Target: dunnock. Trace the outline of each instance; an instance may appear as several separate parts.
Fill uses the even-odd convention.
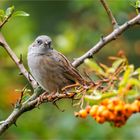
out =
[[[72,65],[68,59],[62,54],[51,47],[51,42],[52,42],[51,38],[45,35],[40,35],[42,36],[37,37],[33,43],[29,46],[28,55],[28,64],[31,73],[35,79],[43,89],[50,93],[57,92],[61,92],[61,89],[66,86],[69,85],[75,84],[77,82],[81,84],[85,83],[84,82],[84,80],[82,77],[78,72]]]

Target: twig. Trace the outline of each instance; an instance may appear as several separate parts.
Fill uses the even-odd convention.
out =
[[[33,78],[28,72],[25,68],[22,62],[21,61],[12,50],[7,43],[2,34],[0,34],[0,45],[4,48],[11,58],[15,63],[20,70],[20,72],[24,75],[31,85],[32,85],[33,89],[37,87],[37,83]]]
[[[118,24],[112,13],[112,12],[109,7],[105,0],[100,0],[106,11],[110,19],[114,29],[118,27]]]
[[[94,46],[88,51],[83,55],[75,60],[72,64],[74,67],[77,67],[84,62],[85,59],[90,58],[96,53],[103,47],[108,43],[114,40],[123,33],[123,32],[136,24],[138,24],[140,21],[140,14],[138,15],[132,19],[120,26],[118,26],[120,27],[112,31],[112,33],[111,33],[105,37],[104,37],[103,41],[104,40],[103,42],[102,39]]]
[[[22,103],[24,104],[20,107],[22,108],[15,108],[8,118],[4,121],[1,121],[0,124],[0,135],[8,129],[11,125],[16,123],[17,119],[25,112],[29,111],[35,108],[36,108],[36,104],[38,103],[38,99],[39,97],[34,100],[27,103]],[[56,99],[59,100],[63,98],[71,98],[75,95],[73,94],[74,95],[70,94],[54,94],[54,95],[50,97],[49,95],[44,97],[43,100],[47,102],[51,102]]]
[[[14,12],[14,10],[12,10],[10,14],[9,13],[9,17],[8,15],[0,25],[0,29],[4,26],[7,21],[8,23],[9,18],[10,19]]]

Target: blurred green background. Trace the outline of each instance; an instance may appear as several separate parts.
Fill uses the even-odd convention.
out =
[[[5,9],[10,6],[14,5],[16,10],[23,10],[31,15],[28,17],[18,17],[14,18],[6,24],[2,30],[2,32],[10,46],[18,56],[23,55],[23,61],[27,69],[27,61],[26,59],[28,47],[38,35],[46,34],[52,37],[54,48],[65,54],[72,62],[74,58],[79,57],[92,47],[99,40],[101,36],[109,34],[112,30],[112,26],[104,9],[99,0],[82,0],[48,1],[46,0],[42,1],[6,0],[0,0],[0,8]],[[60,111],[50,103],[41,105],[39,109],[35,109],[29,112],[25,113],[17,120],[17,126],[19,127],[13,126],[2,135],[0,139],[13,140],[25,140],[27,139],[32,140],[36,139],[40,140],[44,139],[69,140],[75,140],[79,139],[84,140],[92,139],[105,140],[109,139],[114,140],[126,140],[130,139],[136,140],[140,140],[140,114],[134,115],[129,119],[126,125],[121,128],[114,128],[109,125],[111,124],[106,123],[102,125],[98,124],[91,118],[83,119],[75,118],[73,113],[74,109],[71,104],[71,100],[61,100],[58,104],[60,108],[65,109],[65,113]],[[13,109],[12,104],[19,98],[19,93],[14,90],[16,89],[21,89],[27,84],[27,80],[22,76],[18,76],[19,70],[0,46],[0,120],[2,120],[8,116]],[[112,42],[107,45],[94,56],[95,60],[102,63],[109,64],[107,57],[114,55],[120,50],[124,50],[128,58],[130,63],[134,63],[135,67],[140,67],[140,26],[136,26],[128,30],[115,41]],[[131,6],[129,0],[107,0],[119,24],[121,24],[130,19],[136,15],[135,8]]]

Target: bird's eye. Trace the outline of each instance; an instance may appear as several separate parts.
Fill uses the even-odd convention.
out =
[[[42,44],[42,40],[37,40],[37,42],[40,46]]]
[[[48,42],[49,49],[51,46],[51,42]]]

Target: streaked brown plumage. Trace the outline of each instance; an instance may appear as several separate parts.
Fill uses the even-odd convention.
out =
[[[61,89],[66,86],[78,82],[82,84],[83,84],[84,80],[82,76],[79,73],[72,65],[68,59],[62,54],[55,50],[51,47],[51,41],[50,37],[44,35],[37,37],[37,39],[29,46],[28,55],[28,65],[33,76],[40,85],[43,88],[47,91],[52,92],[61,92]]]

